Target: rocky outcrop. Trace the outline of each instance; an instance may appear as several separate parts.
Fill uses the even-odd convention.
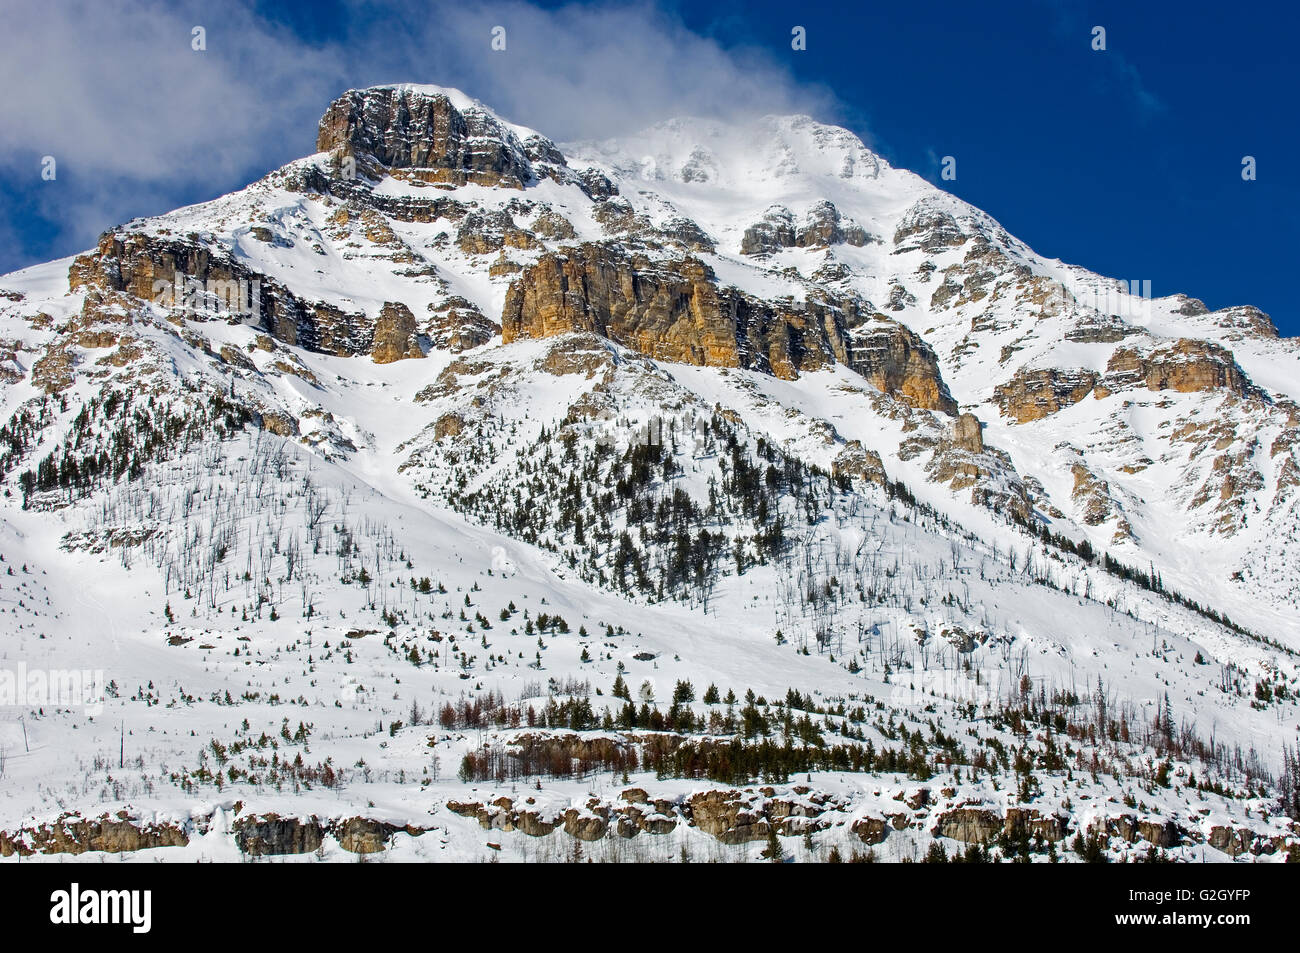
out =
[[[526,250],[535,249],[541,246],[533,233],[517,227],[510,213],[503,208],[483,212],[473,211],[466,214],[459,224],[456,240],[457,246],[468,255],[481,255],[499,252],[508,247]]]
[[[105,815],[93,820],[67,814],[52,822],[10,833],[0,832],[0,856],[43,854],[80,854],[90,851],[122,853],[155,848],[186,846],[190,840],[183,826],[166,823],[146,823],[134,821],[123,813],[116,816]]]
[[[502,331],[500,326],[486,317],[476,306],[463,297],[453,296],[437,304],[429,304],[431,315],[426,324],[426,332],[433,347],[459,353],[485,344]]]
[[[825,329],[814,314],[769,306],[730,290],[720,289],[709,266],[694,258],[655,262],[644,256],[630,256],[610,246],[586,244],[568,254],[546,254],[509,287],[502,317],[503,338],[507,343],[523,337],[541,338],[572,331],[591,331],[656,358],[703,366],[752,367],[791,379],[804,370],[826,365],[835,358]]]
[[[975,806],[960,806],[944,812],[937,816],[933,834],[970,843],[987,844],[1002,835],[1010,837],[1037,837],[1049,842],[1059,842],[1066,837],[1069,827],[1069,817],[1058,814],[1043,814],[1036,808],[1008,807],[1003,814],[991,808]]]
[[[868,242],[869,236],[862,227],[843,217],[839,211],[831,202],[823,200],[814,204],[806,214],[804,222],[797,232],[795,242],[801,248],[825,248],[837,244],[848,244],[854,246],[862,246]]]
[[[1004,820],[995,810],[975,807],[960,807],[943,813],[938,816],[934,829],[936,835],[954,839],[969,843],[986,843],[997,837],[1004,829]]]
[[[588,243],[565,252],[545,254],[509,287],[502,316],[502,333],[506,344],[521,338],[542,338],[575,331],[593,332],[657,359],[704,366],[752,368],[787,380],[840,361],[884,391],[911,405],[951,413],[957,408],[942,380],[934,353],[914,332],[881,315],[869,320],[863,303],[853,298],[810,298],[800,305],[790,301],[764,301],[720,285],[710,267],[694,257],[660,259],[628,252],[614,245]]]
[[[1117,816],[1107,817],[1093,824],[1091,829],[1119,839],[1128,843],[1134,843],[1141,840],[1156,847],[1167,848],[1176,846],[1183,840],[1185,833],[1173,819],[1154,817],[1140,818],[1130,814],[1122,814]]]
[[[345,155],[369,155],[389,169],[412,170],[421,181],[459,186],[469,184],[522,188],[536,177],[525,144],[486,110],[476,105],[459,109],[445,93],[406,86],[392,86],[350,91],[331,104],[319,124],[316,146],[318,152],[334,152]],[[552,143],[532,143],[533,152],[541,160],[557,162],[563,159]]]
[[[1246,337],[1270,340],[1278,338],[1278,330],[1269,315],[1252,306],[1235,306],[1212,312],[1211,316],[1218,326],[1228,331],[1228,337],[1234,339]]]
[[[851,826],[851,832],[859,838],[865,845],[876,845],[882,843],[886,838],[890,829],[889,823],[883,818],[868,816],[854,821]]]
[[[400,831],[418,836],[423,830],[358,816],[337,821],[330,825],[330,831],[343,849],[353,853],[362,854],[379,853],[387,848],[393,835]]]
[[[570,240],[576,238],[576,232],[571,222],[562,215],[549,208],[544,208],[538,214],[531,226],[531,231],[541,238],[549,240]]]
[[[1065,340],[1078,343],[1116,343],[1128,337],[1137,335],[1141,333],[1138,329],[1126,324],[1117,317],[1100,315],[1100,313],[1088,311],[1073,327],[1064,334]]]
[[[1004,832],[1011,837],[1025,836],[1040,838],[1049,842],[1059,842],[1067,836],[1070,820],[1068,816],[1054,813],[1044,815],[1037,808],[1023,808],[1013,807],[1007,809],[1004,824]]]
[[[1210,342],[1191,339],[1181,339],[1144,353],[1134,348],[1118,348],[1108,361],[1106,385],[1111,391],[1127,386],[1144,386],[1153,391],[1168,390],[1185,393],[1225,390],[1242,397],[1255,395],[1256,390],[1245,373],[1236,363],[1231,351]]]
[[[449,436],[459,436],[465,428],[464,418],[460,415],[452,412],[448,412],[437,419],[434,424],[434,437],[437,441]]]
[[[1224,825],[1215,825],[1210,828],[1206,840],[1213,847],[1227,854],[1233,858],[1249,852],[1256,839],[1255,833],[1246,828]]]
[[[895,255],[918,250],[931,254],[937,254],[963,244],[968,238],[952,215],[923,201],[910,209],[900,222],[893,238]]]
[[[67,342],[59,341],[51,345],[42,356],[33,363],[31,382],[33,386],[48,395],[57,394],[71,386],[75,380],[76,359],[67,346]]]
[[[773,206],[766,210],[762,220],[747,228],[742,238],[740,249],[742,255],[754,256],[768,254],[784,248],[793,247],[797,241],[793,214],[783,206]]]
[[[268,432],[279,436],[292,438],[299,434],[299,425],[295,418],[287,414],[266,410],[258,415],[259,423],[262,428]]]
[[[935,482],[946,484],[954,490],[971,489],[970,498],[973,503],[1009,515],[1015,522],[1026,523],[1032,518],[1032,505],[1026,485],[1017,472],[1011,458],[1005,451],[984,444],[981,423],[974,415],[964,414],[953,420],[949,426],[936,434],[933,426],[928,432],[920,431],[901,443],[899,449],[900,457],[907,461],[928,449],[933,451],[926,468],[927,475]]]
[[[981,454],[986,450],[982,437],[982,426],[978,418],[971,414],[967,413],[959,415],[952,423],[952,445],[958,449],[973,454]]]
[[[625,790],[613,804],[592,796],[583,805],[546,808],[534,805],[530,797],[525,804],[517,805],[506,795],[484,802],[449,801],[446,808],[454,814],[476,820],[483,829],[518,830],[530,836],[546,836],[560,828],[577,840],[594,841],[615,834],[627,840],[642,833],[662,835],[672,833],[683,822],[728,844],[738,845],[767,839],[772,831],[787,837],[824,827],[819,818],[828,802],[827,795],[813,794],[805,787],[796,787],[788,794],[779,794],[771,787],[759,790],[720,789],[697,792],[681,801],[651,796],[638,787]],[[832,806],[842,810],[844,805],[837,802]]]
[[[881,457],[877,452],[867,449],[857,440],[847,442],[844,448],[835,458],[832,463],[832,475],[836,477],[868,482],[883,486],[888,481]]]
[[[374,325],[364,314],[347,313],[330,304],[301,300],[279,282],[252,271],[223,252],[210,249],[194,236],[185,241],[133,232],[103,234],[95,251],[76,258],[68,271],[71,290],[93,289],[122,292],[199,320],[237,318],[262,327],[284,343],[340,357],[368,352]]]
[[[957,406],[942,378],[936,354],[918,335],[902,325],[887,319],[877,318],[854,330],[851,358],[847,363],[880,390],[897,397],[913,407],[951,414],[956,412]]]
[[[1081,510],[1083,522],[1090,526],[1097,526],[1111,518],[1112,514],[1111,500],[1109,486],[1105,481],[1100,479],[1082,463],[1076,462],[1070,467],[1073,480],[1072,499]]]
[[[738,844],[767,839],[772,828],[763,811],[754,798],[735,790],[715,790],[692,795],[684,806],[693,825],[727,844]]]
[[[740,251],[742,255],[760,256],[791,247],[810,248],[827,248],[835,244],[864,245],[872,239],[862,227],[844,217],[831,202],[823,200],[814,204],[808,211],[803,222],[796,227],[793,213],[784,206],[773,206],[766,210],[763,219],[748,228],[742,238]]]
[[[608,811],[597,805],[583,810],[571,807],[564,815],[564,830],[571,836],[584,841],[595,841],[604,837],[609,829]]]
[[[1003,416],[1008,417],[1019,423],[1026,423],[1046,417],[1080,401],[1092,391],[1099,377],[1096,373],[1085,369],[1065,370],[1052,368],[1038,369],[1021,368],[1010,380],[994,388],[994,397]]]
[[[381,364],[407,359],[423,358],[424,354],[418,339],[415,318],[407,306],[399,302],[385,302],[374,327],[371,355],[374,362]]]
[[[237,819],[232,827],[236,843],[242,853],[253,856],[312,853],[321,846],[325,833],[325,826],[314,817],[306,819],[291,817],[286,818],[273,813],[262,816],[249,816]]]

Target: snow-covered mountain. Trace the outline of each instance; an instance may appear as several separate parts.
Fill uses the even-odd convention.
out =
[[[558,145],[453,89],[402,84],[347,92],[322,117],[316,152],[227,197],[113,228],[87,253],[0,277],[1,573],[0,855],[99,852],[177,859],[272,855],[575,859],[931,857],[979,845],[996,857],[1288,858],[1300,851],[1296,785],[1300,355],[1259,310],[1164,297],[1037,255],[986,214],[879,158],[851,133],[798,115],[738,123],[676,119],[626,139]],[[91,705],[54,689],[83,672]]]

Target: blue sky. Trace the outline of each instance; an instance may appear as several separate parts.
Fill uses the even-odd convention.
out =
[[[619,134],[675,114],[800,111],[847,126],[893,163],[920,173],[988,212],[1036,250],[1121,279],[1150,279],[1155,295],[1185,291],[1215,308],[1250,302],[1269,312],[1285,334],[1300,334],[1300,315],[1290,289],[1300,207],[1300,136],[1294,118],[1300,68],[1291,48],[1300,27],[1296,6],[1015,0],[991,3],[792,4],[758,0],[672,4],[441,3],[436,0],[322,0],[318,2],[110,0],[10,0],[0,50],[0,126],[0,272],[82,250],[111,224],[228,192],[312,148],[315,121],[333,96],[347,87],[402,80],[454,85],[557,139]],[[510,42],[505,55],[488,52],[489,30],[505,24]],[[957,180],[939,182],[939,160],[949,154],[957,160]],[[42,181],[40,162],[48,154],[58,160],[56,181]],[[789,48],[793,25],[807,28],[807,51]],[[1249,154],[1257,161],[1258,180],[1242,181],[1241,162]],[[1091,50],[1092,28],[1106,27],[1106,51]],[[206,50],[190,49],[195,24],[206,28]]]

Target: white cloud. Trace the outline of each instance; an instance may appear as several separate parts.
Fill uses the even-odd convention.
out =
[[[327,44],[310,43],[257,15],[247,0],[213,4],[151,0],[9,0],[0,48],[0,174],[4,191],[30,196],[61,232],[52,243],[0,250],[0,271],[88,247],[99,232],[134,214],[150,214],[226,192],[313,148],[316,120],[345,88],[408,80],[454,86],[559,141],[624,133],[674,115],[806,112],[833,120],[834,96],[794,81],[780,50],[726,49],[650,5],[613,3],[542,10],[516,1],[474,7],[457,2],[344,0],[346,35]],[[40,181],[40,158],[46,154],[58,159],[59,178],[54,184]],[[506,51],[491,50],[491,30],[506,27]],[[190,48],[195,25],[206,29],[206,51]],[[5,224],[10,233],[26,233],[14,210]]]
[[[321,90],[343,75],[330,51],[309,49],[232,3],[218,15],[151,0],[87,0],[58,4],[32,0],[17,0],[6,5],[6,38],[0,60],[0,120],[6,131],[0,156],[7,164],[45,154],[56,156],[62,169],[142,180],[181,181],[207,175],[221,177],[256,164],[269,144],[286,135],[310,144],[311,130],[293,128],[321,111]],[[206,29],[206,51],[191,49],[191,29],[198,24]]]
[[[715,40],[692,33],[677,19],[646,4],[573,5],[545,11],[520,2],[497,3],[476,8],[458,4],[438,5],[436,15],[428,15],[428,3],[404,3],[406,30],[394,46],[392,35],[367,36],[366,45],[387,44],[389,62],[396,61],[403,77],[458,86],[507,115],[558,140],[617,134],[636,130],[671,116],[809,112],[827,120],[835,110],[835,99],[828,91],[796,82],[781,57],[802,55],[786,49],[724,48]],[[505,27],[506,50],[491,50],[492,29]],[[360,2],[360,10],[372,9],[372,4]]]

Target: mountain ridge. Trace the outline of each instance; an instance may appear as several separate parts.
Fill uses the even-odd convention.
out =
[[[1292,391],[1276,389],[1286,374],[1272,369],[1251,341],[1284,343],[1265,314],[1240,306],[1211,313],[1185,295],[1147,300],[1112,282],[1040,259],[982,212],[884,164],[884,180],[849,159],[875,156],[850,133],[800,117],[765,117],[742,129],[785,132],[769,151],[787,156],[787,166],[690,145],[700,128],[729,144],[750,134],[716,122],[674,120],[653,128],[627,147],[603,143],[607,165],[572,163],[611,184],[633,174],[635,182],[662,183],[684,195],[716,188],[702,169],[711,163],[769,170],[749,187],[760,194],[791,178],[813,180],[794,190],[807,196],[805,227],[784,206],[765,204],[762,218],[713,203],[709,218],[657,195],[638,208],[602,184],[593,193],[556,145],[529,128],[510,124],[462,92],[431,86],[392,85],[347,92],[322,117],[320,145],[330,146],[329,169],[346,160],[380,161],[365,149],[399,144],[386,169],[416,178],[401,186],[389,176],[368,192],[375,210],[362,210],[363,232],[383,258],[405,264],[415,282],[437,284],[439,279],[383,217],[458,221],[454,242],[468,256],[496,254],[488,269],[490,286],[424,303],[469,321],[467,343],[504,327],[508,339],[526,326],[518,317],[501,321],[508,300],[550,299],[552,311],[577,298],[530,290],[544,262],[566,247],[602,262],[619,302],[629,279],[643,284],[654,271],[690,278],[654,292],[674,301],[686,286],[705,289],[712,304],[688,304],[697,331],[670,307],[643,302],[640,331],[600,318],[603,331],[658,358],[754,365],[785,376],[830,360],[852,365],[855,355],[882,355],[857,369],[881,388],[917,406],[974,412],[987,424],[1029,424],[1144,383],[1149,392],[1231,394],[1242,400],[1277,396],[1275,449],[1296,423]],[[1116,465],[1103,454],[1066,466],[1076,483],[1043,501],[1039,514],[1068,514],[1054,529],[1104,548],[1134,538],[1134,522],[1122,514],[1137,491],[1125,469],[1144,468],[1160,458],[1148,450]],[[1270,468],[1246,446],[1204,468],[1189,458],[1174,482],[1200,484],[1186,501],[1217,512],[1201,522],[1230,537],[1249,521],[1255,487],[1272,490],[1276,523],[1294,520],[1287,489],[1296,462],[1290,453]],[[368,352],[380,313],[397,306],[419,312],[398,293],[355,306],[350,295],[322,301],[283,300],[270,269],[264,272],[266,322],[283,341],[343,353]],[[575,189],[592,202],[582,235],[563,214],[544,209],[531,229],[518,227],[507,208],[481,212],[415,194],[456,183],[435,181],[450,176],[463,185],[523,187],[525,181]],[[241,280],[240,260],[255,262],[247,235],[234,238],[230,263],[215,266],[160,247],[132,288],[140,298],[148,282],[195,270],[202,281]],[[848,215],[817,190],[827,181],[867,182],[873,192]],[[657,129],[670,135],[645,177],[628,157]],[[320,163],[308,159],[273,174],[292,188],[314,188]],[[978,360],[977,386],[958,386],[956,401],[948,396],[951,386],[999,338],[998,361]],[[916,275],[882,274],[879,263],[890,241],[889,260],[921,258]],[[74,265],[74,270],[122,267],[118,245]],[[419,329],[405,320],[387,353],[414,353]],[[423,136],[437,164],[420,168],[403,149]],[[591,327],[584,319],[537,325],[545,333]],[[1035,328],[1051,317],[1067,319],[1058,338]],[[628,246],[645,248],[639,272],[622,258]],[[942,254],[951,258],[939,285],[929,269]],[[795,154],[814,157],[817,174],[801,173]],[[1106,513],[1111,539],[1088,531]],[[978,383],[989,373],[1004,377],[990,392]],[[1232,346],[1249,349],[1248,368],[1241,367]],[[902,177],[901,197],[888,197],[892,177]],[[684,257],[660,263],[664,249],[679,249]],[[408,127],[413,103],[425,126]],[[335,212],[342,233],[352,212]],[[456,325],[431,335],[461,337]],[[959,339],[959,327],[946,314],[971,324]],[[1188,578],[1182,584],[1192,590],[1205,581]],[[1077,291],[1062,287],[1061,276],[1069,276]],[[1269,383],[1263,389],[1252,383],[1255,373]],[[828,138],[840,151],[818,149]],[[466,112],[481,127],[464,126]],[[100,274],[99,285],[119,283]]]
[[[396,83],[343,94],[323,114],[317,152],[219,199],[109,229],[88,253],[0,277],[0,465],[7,549],[50,579],[38,598],[22,589],[10,637],[43,659],[89,655],[124,672],[111,705],[143,730],[156,694],[214,742],[201,757],[183,736],[153,742],[132,797],[174,818],[177,801],[153,791],[212,792],[211,754],[232,744],[222,690],[274,735],[287,697],[321,723],[333,764],[293,770],[300,784],[358,761],[386,765],[383,783],[357,764],[342,792],[272,795],[255,753],[217,785],[248,785],[264,820],[236,837],[243,853],[347,840],[370,825],[415,844],[433,828],[459,852],[479,826],[601,840],[613,829],[745,844],[770,832],[850,831],[858,844],[988,843],[1023,830],[1012,805],[1036,802],[1036,830],[1050,841],[1104,831],[1118,852],[1234,846],[1233,856],[1285,856],[1292,830],[1268,804],[1286,785],[1296,696],[1299,594],[1296,346],[1254,308],[1208,309],[1185,295],[1146,299],[1131,286],[1038,256],[986,214],[881,160],[849,132],[802,117],[765,117],[743,125],[678,119],[621,141],[561,146],[452,89]],[[533,697],[558,708],[527,730],[578,730],[579,746],[612,743],[664,765],[636,731],[668,730],[684,747],[750,743],[715,703],[655,694],[655,679],[704,682],[779,700],[748,703],[745,723],[892,749],[901,718],[921,760],[887,785],[914,805],[886,813],[852,778],[818,766],[819,802],[800,803],[798,824],[776,793],[706,799],[677,783],[661,810],[624,817],[595,795],[538,819],[429,775],[428,750],[463,759],[464,782],[490,782],[532,741],[519,717]],[[102,827],[51,832],[43,799],[21,788],[3,793],[0,853],[105,836]],[[473,746],[477,715],[456,714],[470,690],[501,718],[486,755]],[[176,828],[197,844],[226,844],[230,820],[210,811]],[[1042,769],[981,776],[985,752],[1010,744]],[[420,818],[406,772],[421,772],[455,822]],[[650,695],[600,714],[607,682],[635,674]],[[116,649],[92,636],[81,592],[107,606]],[[1204,772],[1232,790],[1210,822],[1197,812]],[[880,778],[907,762],[840,753]],[[960,724],[975,741],[958,759],[942,733]],[[1166,761],[1182,782],[1166,788],[1141,759]],[[372,782],[383,787],[379,814],[357,813]],[[48,748],[26,771],[68,771]],[[298,817],[292,832],[264,819],[274,810]],[[809,692],[805,707],[778,702],[784,691]],[[1053,732],[1071,742],[1068,779]],[[1270,821],[1246,830],[1243,804]],[[1041,717],[1046,738],[1020,728]],[[796,710],[821,726],[795,729]]]

